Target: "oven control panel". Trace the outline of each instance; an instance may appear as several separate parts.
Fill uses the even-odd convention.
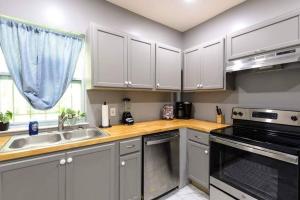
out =
[[[232,119],[236,119],[247,120],[263,122],[270,123],[284,124],[287,125],[300,126],[300,112],[296,111],[272,110],[274,109],[259,109],[245,108],[241,108],[235,107],[237,108],[233,108],[232,115]]]

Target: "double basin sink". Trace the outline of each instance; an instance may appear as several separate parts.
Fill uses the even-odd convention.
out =
[[[57,132],[58,131],[52,132],[48,132],[37,135],[36,136],[22,135],[13,136],[8,142],[1,150],[0,152],[6,152],[19,150],[36,148],[68,143],[71,142],[83,140],[96,138],[100,137],[104,137],[109,136],[95,128],[88,128],[86,129],[77,129],[69,131]]]

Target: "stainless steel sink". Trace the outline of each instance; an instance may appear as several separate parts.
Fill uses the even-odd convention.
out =
[[[23,138],[16,139],[12,141],[12,142],[9,146],[10,149],[16,149],[27,148],[37,146],[47,145],[59,142],[63,139],[62,138],[60,134],[46,134],[44,135],[30,136]]]
[[[75,130],[67,132],[62,133],[63,137],[67,140],[72,140],[72,141],[88,139],[99,137],[103,137],[107,136],[107,135],[101,132],[97,129],[93,128],[88,128],[90,129],[83,129]]]
[[[42,133],[36,136],[22,135],[17,135],[12,137],[5,145],[1,150],[1,152],[5,152],[21,150],[28,149],[40,148],[50,146],[61,144],[68,143],[75,141],[95,138],[100,137],[104,137],[108,135],[106,134],[101,132],[96,128],[89,128],[85,129],[78,129],[70,131],[64,132],[56,132],[58,131],[52,132]]]

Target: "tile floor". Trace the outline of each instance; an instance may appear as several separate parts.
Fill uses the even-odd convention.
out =
[[[209,198],[207,194],[199,190],[199,189],[192,185],[188,185],[183,188],[172,193],[162,198],[159,199],[162,200],[209,200]]]

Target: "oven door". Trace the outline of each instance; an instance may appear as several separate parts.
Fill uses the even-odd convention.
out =
[[[262,200],[299,200],[299,179],[298,156],[288,154],[263,148],[214,136],[211,136],[210,153],[210,173],[211,179],[216,180],[224,185],[228,186],[257,199]],[[219,189],[223,189],[219,185]]]

